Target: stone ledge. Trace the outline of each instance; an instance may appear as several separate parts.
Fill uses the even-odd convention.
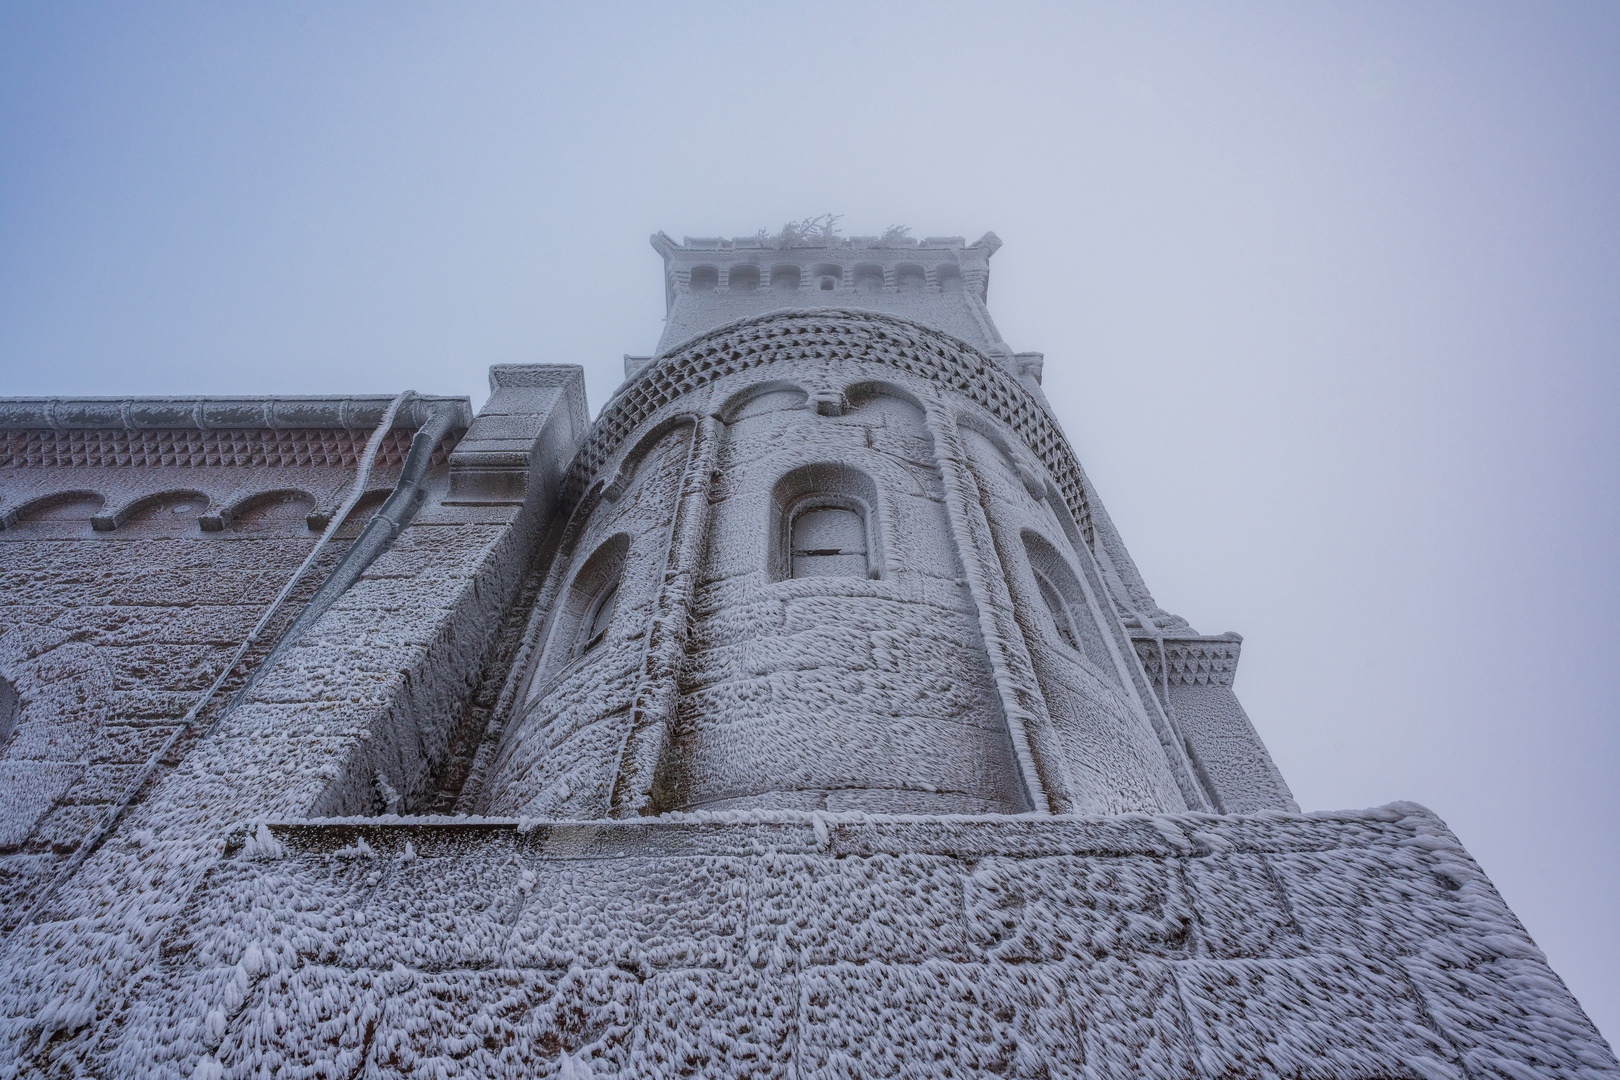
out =
[[[939,816],[777,811],[671,814],[657,819],[567,821],[457,816],[389,816],[272,820],[265,826],[294,853],[317,856],[348,848],[361,838],[380,855],[399,854],[409,842],[419,855],[466,853],[469,845],[484,843],[543,858],[584,859],[762,854],[767,851],[817,853],[836,858],[885,854],[938,854],[970,859],[990,856],[1197,857],[1220,853],[1256,853],[1330,850],[1341,847],[1396,846],[1422,828],[1444,831],[1444,825],[1429,810],[1409,802],[1369,810],[1299,814],[1212,815],[1198,814],[1091,817],[1032,815]],[[226,853],[238,852],[250,833],[238,830]],[[1455,840],[1438,843],[1462,851]]]
[[[1154,636],[1136,632],[1132,634],[1132,643],[1151,683],[1157,686],[1166,684],[1178,686],[1209,685],[1230,687],[1233,683],[1241,652],[1242,637],[1234,633],[1212,636],[1163,635]],[[1169,669],[1167,677],[1165,667],[1167,659]]]
[[[361,396],[163,397],[0,398],[0,429],[115,430],[191,429],[195,430],[328,428],[369,431],[377,426],[393,398],[390,394]],[[448,404],[458,409],[457,428],[465,428],[472,418],[468,398],[418,395],[397,412],[393,428],[413,430],[421,426],[435,407]]]

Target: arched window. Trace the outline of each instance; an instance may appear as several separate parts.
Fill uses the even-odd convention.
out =
[[[898,288],[902,292],[918,292],[926,289],[926,273],[923,267],[915,264],[902,264],[897,268],[896,275]]]
[[[812,272],[812,277],[818,290],[828,292],[836,290],[842,282],[843,271],[840,266],[833,264],[820,264],[815,266]]]
[[[760,270],[758,266],[744,263],[731,265],[728,276],[728,287],[733,294],[751,294],[759,288],[760,282]]]
[[[612,632],[629,552],[629,534],[619,533],[602,542],[579,566],[557,600],[545,645],[530,674],[525,696],[530,700],[545,693],[552,680],[577,662],[594,663],[611,652]]]
[[[875,486],[865,473],[839,464],[828,463],[802,466],[787,473],[776,483],[773,495],[773,531],[771,565],[773,579],[825,577],[877,578],[880,574],[874,511],[877,495]]]
[[[854,270],[854,288],[857,293],[868,294],[877,294],[882,292],[884,287],[884,275],[881,266],[869,263],[857,264]]]
[[[1046,539],[1027,529],[1022,535],[1029,565],[1044,605],[1051,617],[1060,641],[1112,678],[1116,677],[1113,660],[1081,586],[1065,558]]]
[[[719,278],[719,272],[718,267],[711,265],[702,265],[691,268],[689,278],[689,287],[692,292],[711,292],[718,286]]]
[[[773,266],[770,273],[770,286],[773,291],[780,292],[795,292],[800,288],[801,274],[801,268],[796,265],[784,264]]]
[[[1038,570],[1034,570],[1037,585],[1048,610],[1052,617],[1061,637],[1069,646],[1077,651],[1081,651],[1081,642],[1075,627],[1069,606],[1053,583]]]

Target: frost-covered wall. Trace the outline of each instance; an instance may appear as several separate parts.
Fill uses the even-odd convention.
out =
[[[1400,804],[1366,812],[1311,815],[963,819],[761,814],[636,823],[527,823],[457,820],[288,824],[239,834],[160,938],[161,957],[99,1047],[95,1069],[122,1076],[625,1077],[1028,1077],[1145,1078],[1282,1077],[1381,1080],[1612,1078],[1620,1073],[1612,1054],[1487,880],[1445,827],[1422,807]]]
[[[357,451],[387,402],[357,414],[353,434],[321,436],[348,447],[348,459],[297,460],[314,435],[251,428],[252,437],[199,428],[152,432],[112,425],[157,403],[116,402],[97,430],[56,433],[53,458],[34,447],[54,441],[43,434],[14,436],[13,473],[0,469],[10,524],[0,536],[7,571],[2,599],[57,634],[6,639],[7,696],[19,721],[6,751],[35,753],[34,727],[51,728],[46,764],[77,766],[83,778],[59,802],[74,809],[75,832],[48,833],[55,811],[7,859],[31,876],[6,898],[7,935],[0,958],[0,1059],[36,1069],[92,1061],[107,1030],[125,1024],[124,1004],[157,962],[155,929],[176,915],[243,815],[297,816],[409,809],[435,797],[507,609],[524,578],[585,421],[581,373],[576,367],[493,371],[491,402],[427,476],[427,502],[395,544],[257,684],[241,706],[221,717],[235,680],[142,787],[132,783],[314,540],[299,499],[233,502],[226,496],[258,482],[280,492],[281,469],[303,470],[317,512],[353,479]],[[54,480],[131,512],[87,517],[79,501],[39,500],[43,469],[74,470]],[[414,408],[401,416],[404,440],[386,441],[379,474],[389,484],[418,417]],[[129,801],[117,829],[99,846],[76,851],[80,840],[120,801]],[[261,659],[285,620],[245,657],[245,668]],[[200,519],[234,505],[241,512],[210,529]],[[263,461],[263,445],[290,445],[279,461]],[[84,857],[73,876],[58,879],[65,859]],[[1,419],[36,403],[0,402]],[[99,800],[74,801],[94,781]],[[276,420],[275,403],[260,401],[261,415]],[[122,755],[105,771],[96,756]],[[100,734],[86,741],[81,732],[94,721]],[[347,401],[319,415],[344,416]],[[183,461],[175,445],[198,444]]]
[[[127,795],[150,757],[165,741],[314,543],[355,470],[359,454],[388,399],[124,400],[110,402],[30,400],[0,402],[0,714],[0,925],[8,928],[82,840]],[[370,513],[397,477],[411,431],[403,428],[385,437],[361,513]],[[306,597],[339,549],[334,549],[296,599]]]
[[[1620,1078],[1620,1065],[1456,839],[1422,807],[1302,816],[1232,690],[1241,639],[1201,635],[1156,604],[1039,392],[1040,355],[1011,353],[983,309],[993,242],[808,239],[661,243],[670,272],[671,329],[655,358],[627,359],[627,381],[591,424],[578,367],[496,366],[488,402],[437,449],[414,518],[308,630],[265,663],[270,645],[400,476],[411,431],[446,400],[417,400],[385,438],[370,494],[189,735],[157,754],[336,510],[388,399],[0,400],[0,1077],[933,1076],[1340,1080]]]
[[[1173,722],[1186,739],[1188,751],[1212,795],[1216,808],[1223,812],[1251,812],[1267,808],[1293,806],[1290,791],[1268,754],[1258,755],[1252,750],[1261,740],[1232,689],[1242,638],[1232,633],[1214,637],[1202,637],[1189,633],[1135,637],[1133,641],[1144,672]]]

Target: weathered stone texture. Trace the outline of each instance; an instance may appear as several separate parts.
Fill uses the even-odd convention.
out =
[[[1620,1079],[1620,1066],[1473,861],[1435,817],[1416,805],[1303,817],[1232,690],[1240,638],[1203,636],[1156,605],[1040,394],[1041,355],[1011,352],[982,303],[996,242],[889,238],[655,242],[667,259],[670,319],[658,356],[626,359],[627,383],[590,424],[577,367],[500,365],[478,418],[453,399],[0,399],[0,1075],[231,1077],[979,1076],[1257,1080]],[[368,427],[391,417],[376,469],[349,520],[205,709],[200,704],[354,485]]]
[[[157,752],[316,540],[300,513],[251,523],[255,528],[207,533],[197,524],[209,501],[182,494],[104,533],[91,529],[91,510],[143,491],[202,489],[241,491],[247,480],[216,467],[145,467],[133,479],[127,470],[90,465],[71,469],[14,465],[0,471],[0,503],[25,509],[44,492],[63,489],[93,492],[95,497],[45,507],[37,519],[24,512],[0,536],[0,675],[17,694],[18,709],[0,760],[0,861],[19,897],[46,886],[62,858],[128,794],[143,765]],[[303,486],[330,489],[340,474],[302,470]],[[10,926],[27,905],[7,904],[5,922]],[[320,580],[313,574],[304,595]]]
[[[1363,813],[1254,817],[883,819],[821,815],[710,816],[703,821],[520,826],[492,821],[289,823],[226,849],[163,938],[164,965],[143,983],[100,1059],[137,1072],[182,1074],[187,1055],[218,1063],[227,1077],[295,1064],[380,1076],[449,1075],[642,1075],[1262,1077],[1594,1077],[1620,1074],[1602,1042],[1473,863],[1433,815],[1403,803]],[[1350,946],[1331,927],[1288,915],[1325,886],[1351,897],[1403,892],[1406,932]],[[1270,867],[1307,856],[1332,869],[1299,886]]]
[[[562,601],[533,625],[535,672],[521,718],[503,732],[497,767],[475,805],[486,811],[600,816],[674,809],[759,807],[937,813],[1039,810],[1070,812],[1172,811],[1221,805],[1215,782],[1146,682],[1115,595],[1080,523],[1092,515],[1062,444],[1045,441],[1041,407],[1023,385],[942,336],[875,316],[825,312],[760,316],[747,332],[728,328],[648,364],[601,418],[572,470],[580,500],[550,594]],[[799,550],[795,522],[802,506],[835,508],[852,518],[851,548]],[[612,589],[620,590],[604,647],[582,656],[577,630],[589,607]],[[615,529],[630,537],[627,557],[579,577]],[[639,386],[681,374],[683,381],[648,399]],[[570,682],[565,653],[595,673]],[[1250,801],[1291,807],[1284,788]],[[1257,739],[1231,756],[1265,759]],[[1035,435],[1040,451],[1014,450]]]

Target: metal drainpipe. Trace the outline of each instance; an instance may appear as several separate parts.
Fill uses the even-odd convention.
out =
[[[436,448],[451,430],[460,414],[454,405],[437,405],[414,435],[398,481],[390,495],[300,613],[278,639],[268,655],[254,669],[204,734],[211,737],[224,720],[247,698],[261,674],[272,669],[277,660],[308,631],[359,578],[372,563],[389,548],[418,512],[427,494],[422,482]]]

